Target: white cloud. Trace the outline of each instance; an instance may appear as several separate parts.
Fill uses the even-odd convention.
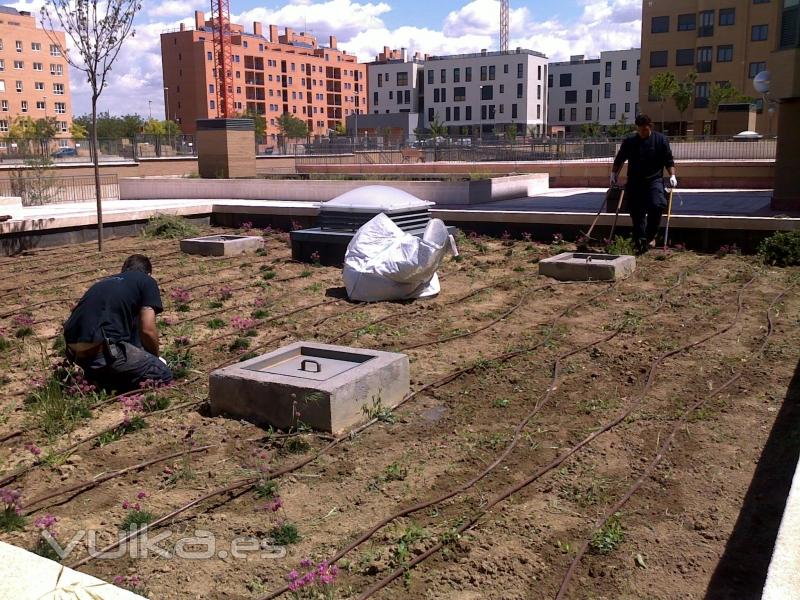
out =
[[[449,37],[457,37],[467,34],[473,34],[495,36],[499,36],[500,18],[500,0],[473,0],[458,10],[450,12],[445,19],[443,30],[444,34]],[[529,11],[526,7],[515,9],[512,4],[509,21],[511,32],[522,32],[530,19]]]
[[[184,18],[192,15],[195,10],[202,10],[207,4],[199,0],[164,0],[147,9],[147,13],[155,17],[180,17]]]

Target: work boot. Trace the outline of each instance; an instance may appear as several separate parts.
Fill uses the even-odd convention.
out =
[[[634,244],[635,252],[638,257],[646,253],[649,249],[649,244],[645,238],[642,238],[635,241]]]

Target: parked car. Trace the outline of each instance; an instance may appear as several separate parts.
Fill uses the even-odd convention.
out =
[[[75,148],[65,147],[66,148],[61,148],[51,154],[51,158],[57,158],[74,157],[78,156],[77,150]]]

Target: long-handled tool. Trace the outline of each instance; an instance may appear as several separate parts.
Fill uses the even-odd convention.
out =
[[[601,204],[592,222],[588,232],[580,231],[585,238],[585,249],[588,249],[588,241],[600,241],[592,238],[592,233],[598,221],[600,216],[604,209],[606,205],[607,200],[607,196],[603,198]]]
[[[668,207],[668,213],[666,227],[665,231],[664,244],[663,250],[666,252],[668,248],[668,240],[670,224],[672,210],[673,194],[674,189],[670,188],[669,192]]]
[[[615,230],[617,224],[620,211],[624,200],[625,190],[623,187],[617,206],[614,219],[609,237],[609,243],[613,242],[613,238]]]

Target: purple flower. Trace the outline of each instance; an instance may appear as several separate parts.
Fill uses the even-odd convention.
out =
[[[300,583],[297,581],[293,581],[289,583],[288,588],[290,591],[294,592],[298,591],[301,587]]]
[[[124,584],[126,579],[123,575],[118,575],[113,578],[112,583],[117,586],[120,586]]]
[[[291,582],[295,581],[300,577],[298,572],[296,572],[298,571],[294,569],[288,573],[286,577],[288,581],[292,581]]]
[[[273,512],[277,512],[283,505],[283,501],[278,495],[274,500],[266,505],[265,509]]]
[[[302,560],[300,564],[302,568],[309,568],[311,567],[313,563],[312,563],[311,559],[307,558],[306,558]]]
[[[186,305],[191,302],[192,298],[190,291],[182,288],[175,288],[170,294],[172,301],[179,305]]]
[[[41,455],[42,451],[35,443],[26,443],[24,447],[27,450],[35,457],[37,458]]]
[[[41,517],[39,517],[34,521],[34,525],[39,529],[46,530],[52,535],[56,535],[55,525],[57,522],[57,518],[52,515],[48,514]]]
[[[175,338],[174,339],[174,345],[177,346],[189,346],[191,343],[191,339],[187,336],[179,336]]]
[[[129,509],[131,505],[130,504],[126,499],[122,504],[122,507],[124,510],[128,510]]]
[[[13,316],[15,317],[12,320],[13,324],[18,328],[31,327],[35,322],[32,316],[28,313],[24,313]]]
[[[244,317],[239,316],[235,316],[230,320],[230,324],[235,328],[241,331],[246,331],[252,329],[258,323],[255,319]]]
[[[4,511],[12,511],[17,514],[20,514],[22,506],[21,503],[21,492],[7,488],[0,488],[0,501],[4,506]]]
[[[147,493],[144,491],[139,491],[136,496],[136,497],[138,500],[142,500],[146,498],[147,497]]]
[[[249,221],[245,221],[241,223],[241,228],[244,230],[249,230],[253,228],[253,223]]]

